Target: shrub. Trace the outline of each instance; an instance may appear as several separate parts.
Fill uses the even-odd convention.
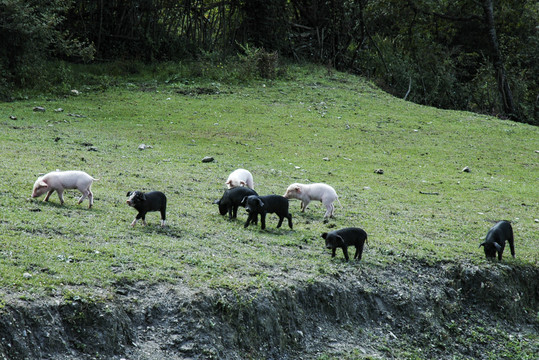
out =
[[[240,62],[240,76],[244,79],[249,79],[259,77],[266,79],[273,79],[276,77],[278,65],[278,52],[269,52],[262,48],[250,47],[248,44],[244,46],[239,45],[244,53],[238,55]]]

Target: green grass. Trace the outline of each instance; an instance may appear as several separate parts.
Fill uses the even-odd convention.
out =
[[[503,259],[510,264],[539,265],[538,229],[539,128],[464,112],[446,111],[412,104],[389,96],[358,77],[337,73],[330,76],[322,68],[292,67],[287,80],[253,81],[244,86],[170,75],[149,79],[128,79],[101,92],[96,86],[81,86],[79,96],[40,97],[0,105],[0,274],[1,288],[39,294],[67,293],[67,287],[80,287],[92,293],[96,287],[113,288],[125,283],[181,281],[193,286],[224,287],[234,289],[273,287],[296,281],[309,281],[343,271],[354,271],[363,266],[385,266],[407,259],[422,259],[429,263],[469,261],[479,264],[486,263],[479,244],[494,220],[512,220],[515,234],[516,259],[511,259],[508,248]],[[299,201],[290,202],[295,230],[275,229],[277,220],[272,214],[267,221],[268,232],[255,227],[243,228],[244,211],[240,208],[237,222],[221,217],[212,201],[221,197],[228,174],[239,166],[252,171],[259,194],[283,194],[291,182],[326,182],[336,189],[342,205],[336,206],[336,218],[324,224],[321,203],[312,203],[306,214],[299,213]],[[77,207],[78,192],[69,190],[63,207],[54,193],[49,203],[28,199],[38,174],[56,170],[79,169],[101,179],[94,183],[95,207],[87,210],[87,201]],[[370,236],[362,263],[344,263],[340,251],[334,260],[322,245],[321,232],[347,226],[362,226]],[[124,203],[127,190],[162,190],[168,195],[168,227],[160,229],[158,212],[147,215],[148,227],[129,227],[136,213]],[[203,156],[214,156],[214,163],[201,163]],[[33,112],[33,106],[45,106],[46,112]],[[137,149],[142,142],[153,147],[143,151]],[[197,87],[211,94],[196,94]],[[472,170],[469,174],[461,171],[466,165]],[[373,172],[381,167],[382,175]]]

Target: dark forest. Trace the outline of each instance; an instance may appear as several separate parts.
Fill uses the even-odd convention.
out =
[[[535,0],[458,0],[454,1],[410,0],[375,1],[371,0],[82,0],[0,0],[0,96],[9,101],[12,90],[34,86],[43,79],[51,62],[96,63],[115,61],[138,61],[146,63],[208,59],[223,61],[238,56],[247,48],[262,49],[289,61],[317,63],[332,69],[362,75],[393,95],[414,102],[441,108],[467,110],[539,125],[539,6]]]

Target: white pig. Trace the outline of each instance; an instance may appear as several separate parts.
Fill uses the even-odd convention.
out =
[[[81,171],[54,171],[38,178],[33,186],[32,198],[38,197],[47,192],[47,194],[44,201],[48,201],[52,193],[56,190],[62,205],[64,202],[63,195],[64,189],[77,189],[82,193],[82,197],[78,201],[79,205],[87,196],[89,200],[89,208],[91,208],[93,204],[93,194],[90,189],[93,181],[98,180],[89,175],[85,172]]]
[[[334,188],[326,184],[322,183],[306,184],[294,183],[289,186],[286,191],[283,197],[290,199],[297,199],[301,200],[301,211],[304,212],[308,205],[313,200],[321,201],[326,208],[326,212],[323,218],[333,217],[334,207],[333,202],[339,198]]]
[[[225,183],[228,189],[241,186],[246,186],[249,188],[254,190],[254,186],[253,177],[251,173],[247,170],[241,168],[232,172]]]

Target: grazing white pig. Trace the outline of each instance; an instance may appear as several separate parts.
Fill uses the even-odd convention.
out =
[[[64,204],[63,193],[65,189],[77,189],[82,193],[82,197],[78,201],[79,205],[87,196],[89,200],[89,208],[91,208],[93,204],[93,194],[90,189],[93,181],[98,180],[89,175],[85,172],[81,171],[53,171],[37,179],[33,187],[32,198],[38,197],[47,192],[47,194],[44,201],[48,201],[52,193],[56,190],[58,194],[61,204]]]
[[[322,183],[306,184],[294,183],[288,187],[284,197],[290,199],[297,199],[301,200],[301,211],[304,212],[308,205],[313,200],[321,201],[326,208],[326,212],[323,218],[333,217],[334,207],[333,202],[339,198],[334,188],[326,184]]]
[[[232,172],[229,176],[225,184],[226,184],[227,188],[229,189],[241,186],[246,186],[249,188],[254,190],[254,186],[253,177],[251,173],[247,170],[241,168]]]

